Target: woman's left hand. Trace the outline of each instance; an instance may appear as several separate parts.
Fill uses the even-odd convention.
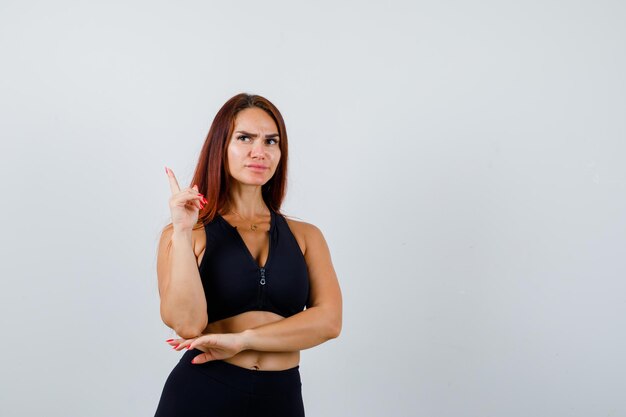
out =
[[[186,348],[190,350],[195,348],[205,353],[193,357],[192,363],[199,364],[214,360],[226,359],[234,356],[244,349],[242,337],[241,333],[227,333],[225,334],[207,334],[191,339],[170,339],[166,342],[175,348],[174,349],[179,351]]]

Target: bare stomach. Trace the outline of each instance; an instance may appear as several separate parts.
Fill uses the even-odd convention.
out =
[[[286,352],[266,352],[251,350],[245,350],[230,358],[224,360],[224,361],[237,366],[249,369],[260,370],[283,370],[295,367],[299,364],[300,358],[300,351]],[[208,324],[203,333],[238,333],[248,329],[275,322],[282,320],[284,317],[271,312],[261,311],[251,311]]]

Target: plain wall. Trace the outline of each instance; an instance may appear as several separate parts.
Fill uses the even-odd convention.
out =
[[[0,349],[0,416],[152,416],[167,376],[182,355],[163,342],[174,334],[160,321],[156,271],[156,249],[161,228],[169,222],[169,188],[164,166],[172,167],[182,187],[188,185],[213,116],[226,100],[241,91],[266,96],[283,112],[290,140],[289,187],[283,211],[319,227],[327,239],[344,296],[344,323],[341,337],[302,353],[301,370],[307,416],[550,417],[626,416],[625,314],[626,310],[626,101],[626,3],[617,1],[325,2],[188,1],[38,2],[1,0],[0,5],[0,136],[1,211],[0,318],[5,337]]]

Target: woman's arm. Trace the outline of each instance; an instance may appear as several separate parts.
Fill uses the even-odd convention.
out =
[[[206,301],[193,247],[192,231],[175,231],[172,227],[164,229],[160,240],[157,261],[157,271],[160,299],[160,311],[163,322],[180,336],[184,338],[191,338],[200,335],[208,322]]]
[[[306,246],[304,255],[309,274],[311,295],[311,306],[305,310],[282,320],[259,326],[242,332],[241,336],[244,350],[272,351],[276,352],[301,350],[313,347],[331,339],[338,337],[341,331],[342,323],[342,296],[327,244],[322,233],[316,226],[306,223],[300,223],[303,228]]]

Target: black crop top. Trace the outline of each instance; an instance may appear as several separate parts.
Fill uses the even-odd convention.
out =
[[[204,225],[206,236],[206,248],[199,269],[207,304],[208,322],[210,323],[245,312],[256,310],[273,312],[285,317],[291,316],[303,310],[305,306],[309,308],[309,279],[307,266],[301,250],[284,217],[270,209],[269,252],[265,265],[260,267],[249,251],[237,229],[218,214],[209,222]]]

